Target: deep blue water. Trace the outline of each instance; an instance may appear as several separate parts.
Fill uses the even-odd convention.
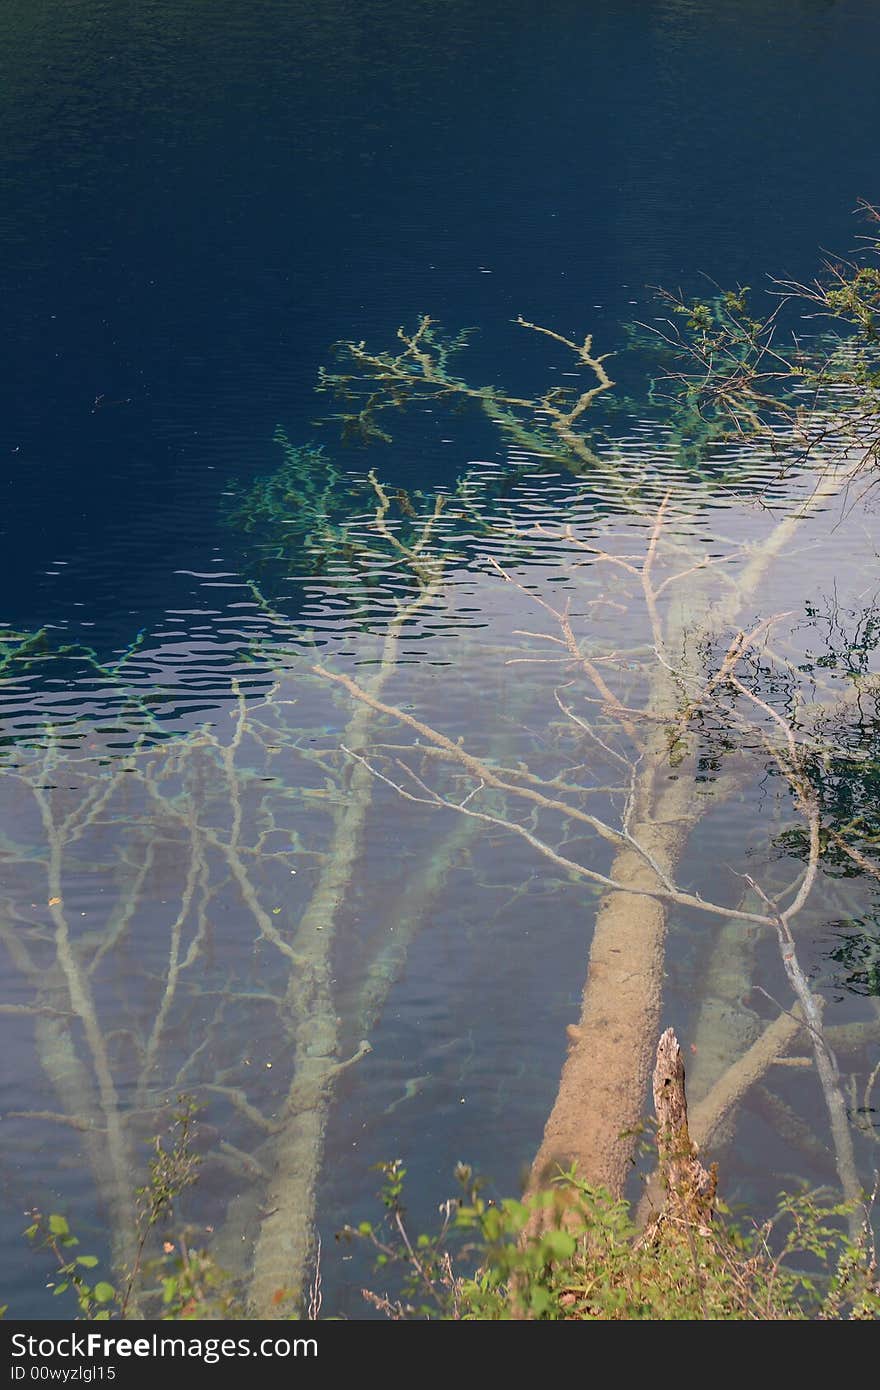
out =
[[[767,275],[810,278],[823,252],[847,253],[857,240],[856,199],[878,200],[880,8],[870,0],[713,0],[504,3],[493,0],[213,0],[2,0],[0,7],[0,284],[2,288],[0,622],[93,646],[104,661],[143,634],[142,686],[163,687],[160,706],[213,717],[225,738],[231,676],[256,687],[267,678],[242,656],[240,635],[263,624],[245,584],[262,550],[223,522],[227,493],[278,466],[277,426],[295,443],[321,442],[338,467],[425,489],[452,482],[472,460],[502,460],[505,447],[479,417],[409,417],[388,446],[343,448],[315,382],[340,338],[384,345],[425,311],[453,330],[475,325],[467,375],[531,392],[544,349],[510,324],[517,314],[622,353],[612,369],[635,398],[644,388],[638,359],[626,355],[626,322],[655,314],[651,288],[765,283]],[[536,1147],[583,984],[584,902],[542,882],[515,847],[492,845],[473,861],[462,851],[450,891],[415,944],[363,1063],[340,1084],[319,1204],[326,1248],[341,1222],[374,1214],[372,1162],[404,1151],[415,1180],[414,1206],[430,1219],[456,1157],[475,1161],[512,1191]],[[335,961],[346,1006],[389,910],[402,901],[434,829],[385,794],[365,835],[362,870],[343,915]],[[104,1221],[87,1161],[40,1125],[17,1122],[2,1209],[3,1235],[18,1252],[23,1203],[59,1203],[106,1255]],[[172,1074],[199,1037],[202,986],[284,992],[285,979],[225,883],[217,898],[210,959],[164,1041]],[[138,912],[136,950],[105,961],[96,992],[117,1034],[133,1015],[149,1030],[179,867],[172,835]],[[120,811],[90,862],[75,849],[66,903],[82,931],[106,929],[107,892],[125,892],[148,842]],[[37,666],[4,688],[2,708],[11,728],[31,727],[40,697],[90,719],[103,698],[94,672],[73,664]],[[34,1050],[30,1018],[6,1018],[14,1066],[3,1110],[55,1105]],[[219,1070],[249,1053],[281,1073],[277,1027],[257,1033],[244,1004],[210,1040]],[[735,862],[764,805],[761,792],[712,833],[687,868],[710,890],[716,863]],[[669,1017],[688,1027],[705,939],[681,922],[669,955]],[[253,765],[303,834],[319,823],[320,801],[283,797],[320,777],[259,753]],[[775,1136],[752,1124],[733,1170],[747,1199],[777,1182]],[[299,858],[297,884],[273,861],[260,885],[273,912],[305,904],[312,866]],[[15,1256],[4,1274],[23,1311],[45,1316],[44,1269]],[[15,924],[39,936],[46,910],[25,865],[10,871]],[[780,611],[835,583],[801,556],[781,580]],[[358,1317],[364,1266],[326,1269],[328,1299]],[[811,967],[820,979],[838,939],[827,926],[855,908],[818,909]],[[406,655],[455,665],[461,652],[439,622]],[[306,692],[302,719],[336,744],[346,715]],[[454,733],[487,734],[467,691],[440,706]],[[0,827],[2,848],[38,836],[12,791]],[[209,1173],[201,1190],[206,1222],[230,1198],[229,1176]],[[124,1107],[137,1069],[120,1041],[112,1057]],[[494,631],[507,639],[514,615],[477,585]],[[873,552],[863,537],[841,561],[842,591]],[[219,835],[229,829],[222,797],[207,788],[202,810]],[[795,1075],[784,1082],[812,1123],[820,1104]],[[271,594],[295,618],[304,590],[293,580]],[[241,1120],[221,1108],[206,1117],[214,1139]],[[484,679],[502,705],[516,685],[494,669]],[[345,644],[346,612],[327,601],[327,624]],[[278,1103],[268,1071],[257,1077],[259,1102]],[[27,1003],[29,986],[10,970],[9,999]],[[551,914],[558,931],[551,950],[539,932]]]
[[[508,321],[518,313],[619,347],[621,321],[645,312],[646,285],[700,288],[700,276],[757,284],[767,273],[809,276],[821,246],[844,252],[855,243],[855,199],[876,196],[880,14],[871,0],[707,3],[423,3],[260,0],[200,7],[177,0],[5,0],[0,17],[0,206],[3,349],[0,457],[3,461],[2,619],[26,628],[53,622],[109,652],[192,598],[192,582],[176,571],[237,568],[216,518],[226,481],[273,465],[272,431],[280,421],[297,443],[313,436],[323,399],[312,394],[317,369],[339,337],[387,340],[399,324],[426,310],[451,327],[481,326],[473,358],[493,380],[517,381],[523,349]],[[395,466],[415,482],[449,478],[461,467],[461,455],[431,439]]]

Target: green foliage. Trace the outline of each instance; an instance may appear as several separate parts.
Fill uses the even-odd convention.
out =
[[[444,334],[436,320],[422,314],[417,332],[408,337],[401,328],[398,334],[403,349],[397,353],[385,352],[372,357],[365,353],[365,343],[338,343],[334,349],[335,357],[352,370],[320,369],[318,390],[332,395],[341,408],[329,418],[338,420],[344,443],[392,442],[390,431],[379,424],[379,416],[390,410],[399,411],[416,401],[436,397],[465,386],[464,382],[450,373],[450,360],[465,347],[474,329],[465,329],[454,335]]]
[[[295,447],[279,425],[273,440],[282,450],[283,462],[276,470],[259,477],[246,487],[233,481],[228,488],[235,495],[225,511],[225,521],[246,535],[256,537],[260,548],[257,570],[276,560],[295,561],[301,566],[300,572],[322,573],[331,554],[346,543],[346,520],[353,508],[354,481],[342,477],[320,447],[309,445]]]
[[[174,1250],[166,1250],[162,1257],[151,1264],[150,1271],[161,1288],[161,1310],[159,1314],[162,1320],[240,1320],[248,1317],[248,1311],[232,1279],[208,1251],[189,1248],[185,1233],[175,1242],[165,1242]]]
[[[233,1282],[208,1251],[189,1248],[187,1233],[177,1234],[175,1239],[163,1241],[162,1253],[140,1265],[138,1271],[149,1277],[150,1290],[135,1304],[128,1284],[120,1285],[101,1278],[90,1284],[87,1273],[100,1265],[97,1255],[72,1254],[80,1242],[71,1232],[66,1218],[56,1212],[46,1216],[33,1210],[31,1223],[24,1233],[37,1250],[47,1250],[54,1256],[57,1267],[47,1286],[55,1298],[71,1291],[75,1297],[80,1319],[91,1321],[139,1317],[151,1310],[162,1320],[242,1319],[249,1316]]]
[[[880,435],[871,420],[876,414],[880,377],[878,317],[880,313],[880,236],[874,231],[864,238],[864,251],[856,261],[826,264],[821,275],[811,283],[773,281],[767,313],[754,311],[749,286],[694,299],[661,290],[659,298],[671,315],[664,329],[640,324],[632,345],[657,364],[649,398],[661,407],[685,461],[698,466],[717,442],[738,436],[760,434],[769,442],[776,435],[799,443],[806,455],[820,438],[828,444],[849,412],[840,405],[845,398],[855,419],[861,417],[865,459],[877,461]],[[802,340],[794,330],[785,332],[788,305],[823,322],[823,333]],[[873,224],[880,222],[878,210],[862,203],[862,210]]]
[[[388,571],[389,558],[414,573],[420,583],[423,578],[406,555],[418,546],[425,529],[444,508],[447,496],[384,488],[371,473],[365,476],[338,472],[319,446],[293,446],[280,426],[274,435],[285,456],[281,466],[244,487],[233,482],[229,488],[235,495],[224,516],[227,524],[255,541],[257,549],[247,562],[255,579],[287,578],[292,567],[297,576],[343,575],[356,587],[371,584]],[[379,506],[385,533],[380,537],[368,525]]]
[[[44,628],[34,632],[26,632],[4,626],[0,631],[0,675],[5,675],[17,665],[26,669],[29,661],[38,659],[51,650],[47,632]]]
[[[856,326],[868,341],[876,342],[880,337],[878,326],[878,316],[880,312],[880,270],[873,266],[859,266],[850,270],[845,267],[839,269],[834,282],[825,292],[825,298],[828,309],[836,316]]]
[[[118,1306],[117,1291],[113,1285],[103,1280],[90,1284],[87,1272],[96,1268],[99,1262],[96,1255],[72,1253],[79,1247],[79,1239],[72,1234],[66,1217],[58,1213],[52,1213],[47,1216],[35,1209],[29,1213],[31,1222],[24,1233],[36,1249],[50,1251],[57,1265],[56,1276],[47,1285],[55,1298],[72,1290],[81,1317],[87,1320],[108,1320],[111,1316],[114,1304]]]
[[[880,999],[880,933],[876,915],[846,919],[833,924],[833,931],[838,943],[829,953],[830,960],[840,967],[832,981],[833,985],[850,993]]]
[[[860,1240],[849,1239],[842,1225],[851,1208],[808,1191],[782,1196],[776,1216],[760,1227],[737,1226],[721,1203],[710,1227],[661,1219],[647,1232],[639,1232],[628,1204],[579,1179],[574,1170],[559,1175],[552,1189],[523,1201],[488,1197],[485,1182],[465,1163],[455,1167],[458,1196],[441,1203],[438,1229],[413,1237],[407,1229],[404,1199],[406,1169],[400,1159],[380,1164],[383,1219],[344,1228],[338,1239],[365,1242],[374,1251],[376,1271],[395,1286],[395,1295],[365,1291],[368,1302],[392,1319],[453,1320],[804,1320],[877,1319],[880,1315],[880,1285],[867,1219]],[[191,1248],[186,1233],[164,1241],[161,1254],[140,1266],[148,1288],[137,1307],[129,1290],[93,1276],[99,1258],[82,1253],[64,1215],[34,1212],[26,1234],[37,1249],[51,1251],[58,1269],[48,1286],[56,1297],[72,1291],[82,1320],[102,1320],[151,1315],[163,1320],[247,1319],[253,1315],[209,1252]],[[187,1120],[184,1114],[182,1144],[167,1149],[155,1139],[151,1183],[145,1190],[139,1235],[193,1176],[187,1155]]]
[[[390,575],[409,592],[428,592],[438,581],[449,558],[464,562],[478,540],[491,536],[504,545],[507,555],[529,553],[531,545],[512,536],[500,513],[505,495],[525,471],[516,465],[491,476],[464,474],[451,489],[431,492],[385,485],[372,469],[365,475],[338,473],[319,446],[293,447],[280,427],[274,436],[285,456],[279,469],[255,479],[248,487],[230,483],[234,499],[226,511],[225,521],[255,545],[246,562],[253,580],[267,591],[274,578],[286,581],[290,575],[332,576],[338,596],[348,598],[355,610],[349,621],[363,621],[368,614],[382,614],[375,595],[387,587]]]
[[[721,1205],[711,1227],[660,1220],[647,1232],[638,1231],[628,1204],[578,1179],[574,1170],[559,1175],[552,1190],[523,1201],[491,1201],[469,1167],[457,1165],[458,1197],[440,1205],[441,1222],[436,1232],[413,1237],[407,1232],[403,1199],[405,1168],[398,1160],[378,1166],[385,1177],[380,1196],[387,1211],[383,1222],[344,1228],[340,1238],[365,1241],[376,1251],[376,1271],[397,1281],[398,1296],[366,1292],[368,1302],[393,1319],[490,1320],[525,1318],[545,1320],[732,1320],[877,1319],[880,1315],[880,1285],[870,1235],[851,1241],[841,1223],[851,1209],[810,1191],[782,1197],[775,1219],[758,1228],[737,1227]]]
[[[194,1123],[200,1106],[190,1097],[181,1094],[170,1128],[170,1144],[159,1135],[153,1138],[148,1182],[138,1190],[136,1255],[118,1304],[119,1316],[124,1319],[136,1300],[138,1286],[145,1267],[162,1276],[163,1304],[178,1311],[167,1316],[183,1316],[180,1310],[195,1302],[198,1293],[213,1293],[214,1284],[209,1282],[199,1252],[192,1256],[184,1243],[182,1255],[175,1260],[173,1272],[163,1273],[164,1259],[145,1264],[148,1241],[157,1225],[172,1213],[175,1201],[196,1181],[200,1159],[193,1149]],[[163,1245],[163,1257],[174,1253],[175,1243],[167,1240]]]
[[[659,298],[672,314],[666,331],[650,330],[641,337],[639,345],[657,360],[659,369],[652,386],[651,400],[661,406],[688,463],[700,464],[710,446],[738,435],[762,432],[777,424],[792,406],[795,389],[801,387],[805,360],[797,352],[786,356],[773,345],[777,329],[777,310],[763,320],[752,312],[749,287],[738,287],[736,291],[721,291],[705,299],[688,299],[662,291]]]
[[[30,1212],[31,1222],[24,1233],[37,1249],[50,1251],[58,1268],[48,1286],[55,1298],[72,1291],[81,1317],[86,1320],[122,1319],[142,1316],[145,1308],[155,1308],[158,1316],[164,1320],[235,1318],[248,1316],[231,1279],[207,1251],[191,1248],[187,1231],[161,1241],[161,1250],[149,1257],[148,1242],[160,1223],[172,1214],[175,1201],[196,1181],[200,1159],[193,1149],[194,1125],[199,1106],[188,1096],[179,1096],[168,1138],[157,1135],[152,1139],[148,1181],[138,1192],[136,1257],[130,1271],[118,1284],[102,1277],[91,1284],[86,1272],[98,1268],[98,1256],[78,1253],[79,1242],[63,1214]]]
[[[751,687],[803,738],[799,768],[816,797],[820,815],[820,846],[823,871],[831,878],[857,878],[875,872],[872,859],[880,845],[880,717],[875,669],[880,633],[880,610],[874,605],[845,609],[834,599],[821,607],[807,599],[799,631],[806,634],[816,630],[816,640],[805,636],[803,657],[796,666],[781,666],[754,653],[742,663],[749,673]],[[719,718],[701,722],[701,776],[719,771],[725,756],[735,754],[739,745]],[[794,823],[773,836],[776,848],[793,857],[808,859],[810,851],[809,833],[803,824]],[[823,679],[812,700],[804,699],[801,675]],[[783,774],[770,755],[766,765],[768,777],[777,778]]]

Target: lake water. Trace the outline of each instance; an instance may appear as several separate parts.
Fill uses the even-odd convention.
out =
[[[361,1318],[370,1261],[332,1241],[341,1224],[375,1214],[373,1163],[400,1156],[407,1162],[413,1223],[429,1222],[461,1158],[514,1192],[537,1151],[580,1003],[598,897],[511,832],[403,798],[342,753],[358,702],[311,671],[316,659],[496,764],[570,779],[585,757],[560,741],[558,687],[572,672],[543,662],[559,629],[533,595],[558,608],[566,593],[627,708],[643,696],[653,631],[627,571],[596,559],[574,573],[566,522],[593,548],[643,556],[666,487],[674,499],[662,577],[677,573],[673,546],[743,568],[742,546],[758,544],[805,486],[765,453],[727,445],[714,460],[711,486],[682,467],[679,441],[647,399],[650,365],[626,326],[662,316],[651,291],[810,278],[825,249],[845,255],[857,244],[856,199],[878,199],[880,13],[872,2],[548,4],[223,1],[206,10],[179,0],[6,0],[0,20],[1,280],[4,304],[2,577],[4,762],[0,771],[4,1001],[2,1301],[18,1316],[55,1316],[44,1265],[20,1239],[25,1207],[63,1211],[94,1250],[107,1258],[164,1104],[181,1090],[203,1101],[204,1173],[187,1211],[235,1273],[248,1274],[278,1162],[274,1129],[303,1059],[370,1052],[336,1074],[304,1151],[316,1171],[300,1193],[323,1233],[325,1308]],[[427,312],[451,334],[473,327],[455,376],[526,397],[579,380],[571,351],[512,322],[518,315],[579,342],[591,331],[627,406],[599,415],[597,453],[638,486],[638,507],[608,477],[568,471],[534,441],[513,439],[454,391],[375,416],[391,439],[343,444],[334,414],[349,407],[315,385],[340,340],[383,351]],[[744,626],[781,613],[779,673],[755,672],[776,699],[792,666],[817,702],[876,668],[871,622],[877,561],[873,499],[860,489],[814,510],[738,618]],[[790,804],[756,731],[735,788],[702,815],[679,871],[688,888],[735,907],[747,872],[776,894],[800,871]],[[809,1068],[778,1066],[717,1143],[727,1193],[763,1213],[783,1185],[837,1181],[820,1088]],[[742,1044],[793,1002],[772,931],[723,951],[698,910],[673,909],[665,962],[663,1017],[697,1050],[713,1027],[701,1002],[742,1003]],[[835,1027],[877,1022],[878,936],[870,877],[824,874],[802,920],[800,960]],[[412,763],[414,729],[374,710],[353,730],[372,767],[398,783],[398,758],[459,803],[470,788],[439,760]],[[840,1055],[862,1182],[877,1162],[869,1094],[877,1042]],[[617,743],[589,763],[603,818],[619,818],[625,789]],[[611,852],[564,818],[552,832],[579,864],[607,874]],[[425,545],[429,579],[407,558],[438,490],[449,499]],[[708,731],[694,795],[709,797],[724,757]],[[389,532],[383,536],[369,469],[387,485]],[[859,757],[871,756],[871,712],[859,707]],[[380,645],[401,605],[410,606],[392,652]],[[691,1050],[695,1089],[714,1080],[712,1066]],[[317,888],[324,918],[302,929]]]

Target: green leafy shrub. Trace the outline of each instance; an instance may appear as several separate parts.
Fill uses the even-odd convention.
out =
[[[720,1203],[714,1220],[705,1226],[662,1218],[640,1232],[628,1203],[578,1179],[574,1171],[560,1174],[551,1190],[527,1201],[487,1199],[483,1185],[465,1164],[456,1169],[461,1195],[441,1205],[441,1222],[436,1232],[412,1237],[406,1227],[402,1193],[406,1169],[399,1160],[380,1165],[384,1178],[381,1195],[386,1211],[383,1221],[345,1228],[340,1237],[365,1241],[375,1250],[377,1272],[396,1280],[400,1296],[364,1291],[367,1301],[393,1319],[494,1320],[521,1318],[548,1320],[733,1320],[876,1319],[880,1314],[880,1291],[875,1254],[867,1221],[861,1239],[853,1242],[841,1221],[851,1209],[810,1191],[782,1197],[776,1217],[761,1226],[736,1225]]]

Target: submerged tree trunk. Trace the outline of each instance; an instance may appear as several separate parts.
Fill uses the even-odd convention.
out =
[[[600,903],[590,950],[579,1024],[571,1031],[571,1046],[529,1180],[530,1192],[542,1187],[559,1171],[576,1163],[580,1178],[621,1194],[632,1166],[658,1034],[663,980],[667,906],[659,899],[612,891]],[[662,641],[667,657],[659,650],[646,709],[655,720],[662,715],[676,728],[678,750],[692,751],[681,713],[683,686],[673,677],[670,656],[682,677],[702,683],[707,677],[703,647],[707,638],[728,630],[745,604],[752,600],[772,562],[796,541],[802,519],[837,496],[851,476],[850,468],[827,466],[809,497],[777,525],[753,551],[735,584],[713,608],[694,591],[686,605],[669,611]],[[672,878],[688,839],[709,806],[680,754],[672,765],[669,730],[655,722],[642,751],[635,773],[631,835]],[[659,887],[656,876],[640,854],[625,848],[616,855],[609,875],[616,881],[650,893]]]
[[[667,908],[660,900],[612,891],[604,897],[598,911],[579,1023],[571,1032],[571,1047],[563,1068],[559,1088],[532,1171],[531,1187],[540,1186],[559,1171],[576,1163],[579,1176],[621,1194],[632,1163],[634,1133],[642,1116],[660,1018]],[[656,763],[644,787],[642,810],[632,826],[633,836],[672,877],[689,834],[702,812],[687,778],[661,784],[666,758],[666,745],[655,751]],[[649,892],[658,886],[655,874],[633,849],[616,854],[610,873],[617,880]]]
[[[312,1252],[316,1186],[323,1160],[324,1136],[335,1082],[340,1070],[340,1025],[332,985],[332,950],[339,911],[352,882],[373,797],[374,781],[360,763],[351,764],[343,803],[336,817],[331,848],[324,860],[314,892],[298,924],[292,945],[295,957],[286,992],[284,1010],[295,1052],[293,1074],[270,1153],[261,1159],[270,1174],[254,1257],[249,1299],[259,1317],[289,1315],[291,1302],[300,1299]],[[370,689],[381,692],[395,668],[404,616],[399,616],[384,639],[380,663]],[[374,716],[365,705],[356,708],[345,730],[346,746],[361,749]],[[364,1042],[355,1057],[370,1049]]]

